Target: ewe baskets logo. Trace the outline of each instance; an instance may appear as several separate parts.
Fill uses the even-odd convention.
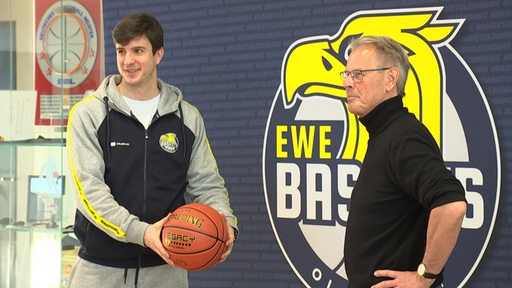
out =
[[[450,44],[464,23],[464,19],[438,19],[443,7],[363,11],[352,14],[342,23],[339,31],[333,36],[317,36],[298,40],[289,47],[282,64],[282,79],[268,119],[263,151],[263,177],[267,208],[274,232],[284,255],[303,284],[309,287],[347,287],[344,258],[344,239],[351,195],[366,150],[368,136],[366,130],[347,109],[347,100],[339,73],[345,70],[348,43],[351,38],[363,35],[387,35],[399,41],[408,52],[412,67],[407,83],[404,103],[430,130],[440,147],[447,166],[464,185],[469,206],[458,244],[447,265],[445,287],[462,287],[472,274],[486,249],[493,228],[498,205],[501,174],[497,136],[491,113],[481,87],[466,63]]]

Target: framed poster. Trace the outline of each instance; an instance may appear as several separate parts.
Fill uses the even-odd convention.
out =
[[[36,32],[36,50],[35,89],[38,93],[35,119],[36,125],[58,126],[65,125],[69,111],[72,105],[81,99],[85,91],[95,89],[101,81],[104,73],[103,62],[104,53],[103,43],[102,4],[101,0],[74,1],[68,0],[41,0],[35,2]]]

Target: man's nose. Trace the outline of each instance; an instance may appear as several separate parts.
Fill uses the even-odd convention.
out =
[[[349,74],[349,76],[343,79],[343,81],[342,85],[345,89],[350,88],[354,87],[353,86],[353,81],[351,76]]]
[[[125,58],[124,60],[125,64],[130,64],[134,62],[134,58],[132,54],[133,53],[128,52],[125,54]]]

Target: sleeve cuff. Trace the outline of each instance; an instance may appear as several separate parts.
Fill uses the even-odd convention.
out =
[[[132,221],[132,222],[129,227],[126,234],[126,238],[127,242],[132,243],[134,243],[142,246],[145,247],[144,242],[144,236],[145,232],[149,225],[149,224],[144,222],[138,221]]]

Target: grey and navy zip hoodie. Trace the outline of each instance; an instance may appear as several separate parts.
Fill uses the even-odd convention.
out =
[[[124,268],[136,268],[166,264],[163,260],[149,248],[144,247],[143,238],[146,228],[185,203],[185,192],[192,201],[209,205],[225,215],[232,226],[237,229],[237,221],[232,211],[223,179],[220,175],[206,136],[204,122],[198,110],[183,99],[180,90],[157,79],[161,95],[157,111],[150,126],[146,129],[133,115],[117,89],[122,76],[114,75],[106,78],[96,91],[86,93],[84,99],[73,106],[68,119],[67,143],[71,170],[77,194],[77,209],[75,219],[74,231],[81,244],[79,257],[101,265]]]

